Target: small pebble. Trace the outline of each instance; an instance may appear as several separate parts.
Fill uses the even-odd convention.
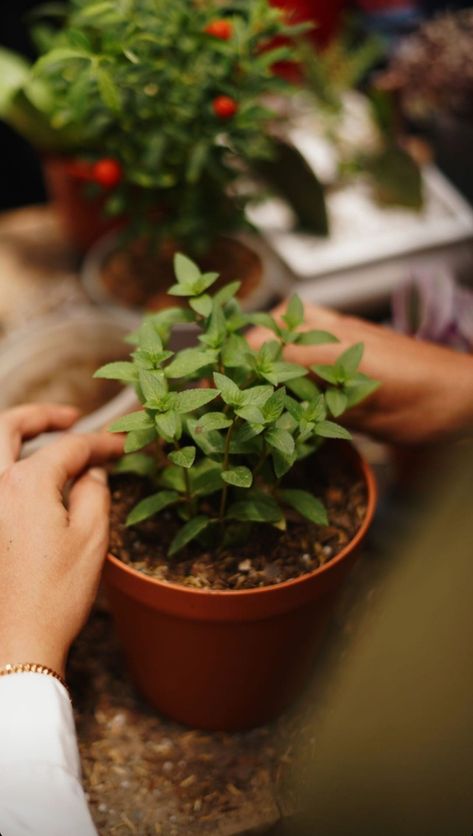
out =
[[[246,573],[250,571],[252,567],[251,563],[252,562],[248,559],[242,561],[238,564],[238,568],[240,572],[244,572]]]
[[[164,773],[168,774],[172,772],[174,768],[174,763],[170,761],[165,761],[163,764],[162,769]]]

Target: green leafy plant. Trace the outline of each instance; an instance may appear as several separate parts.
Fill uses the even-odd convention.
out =
[[[40,56],[32,67],[8,51],[0,50],[0,114],[42,151],[66,153],[81,158],[80,173],[91,196],[105,195],[105,210],[110,216],[126,214],[134,234],[152,233],[154,241],[176,241],[194,253],[204,252],[216,236],[245,226],[245,197],[234,187],[243,170],[251,169],[254,161],[272,157],[273,147],[268,130],[277,116],[264,100],[272,93],[291,95],[294,89],[273,72],[273,63],[291,57],[294,47],[280,44],[279,37],[292,37],[305,28],[289,25],[280,9],[273,8],[267,0],[96,0],[74,0],[61,12],[60,4],[47,4],[45,17],[33,29]]]
[[[307,368],[283,360],[284,347],[291,344],[312,345],[338,341],[331,334],[318,330],[301,330],[305,312],[300,298],[293,296],[280,324],[268,313],[244,315],[234,297],[240,285],[234,281],[212,295],[209,291],[218,274],[201,272],[195,263],[179,253],[175,259],[176,284],[169,291],[171,295],[187,298],[188,308],[172,308],[146,316],[130,340],[135,346],[130,361],[110,363],[98,370],[95,376],[132,383],[143,408],[115,421],[109,429],[127,433],[125,445],[126,454],[117,467],[120,472],[136,473],[150,479],[156,489],[132,510],[126,523],[133,526],[167,508],[172,508],[183,523],[169,548],[170,557],[194,540],[220,547],[230,543],[251,525],[264,523],[285,529],[285,511],[290,508],[313,523],[327,524],[326,512],[320,500],[308,491],[286,485],[285,477],[297,462],[313,454],[326,439],[350,439],[350,433],[334,419],[374,391],[378,384],[357,371],[364,349],[360,343],[343,352],[334,365],[317,365],[311,368],[325,385],[323,391],[310,377]],[[174,325],[194,322],[198,334],[196,346],[173,353],[168,347]],[[242,330],[251,323],[268,327],[274,336],[258,350],[251,349],[243,335]]]

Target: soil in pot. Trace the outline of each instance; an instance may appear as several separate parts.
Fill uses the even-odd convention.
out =
[[[301,463],[299,471],[291,475],[291,485],[299,487],[310,485],[313,491],[324,503],[327,510],[329,522],[328,526],[318,526],[295,515],[288,519],[287,530],[281,531],[269,525],[255,525],[242,544],[223,550],[217,555],[213,552],[206,552],[197,546],[189,547],[170,561],[166,556],[168,547],[178,528],[178,518],[171,512],[164,512],[156,518],[131,528],[125,526],[126,515],[139,500],[154,491],[146,481],[138,477],[113,477],[110,548],[114,555],[133,568],[151,577],[197,589],[240,590],[275,585],[311,572],[333,559],[354,537],[366,515],[367,505],[366,484],[362,481],[354,481],[352,472],[341,462],[334,465],[322,467],[315,480],[308,463]]]
[[[175,246],[162,247],[159,254],[150,252],[149,247],[144,241],[137,241],[126,248],[118,249],[109,255],[102,268],[101,279],[107,292],[123,305],[158,310],[182,302],[177,298],[169,297],[167,290],[174,282],[174,273],[173,260],[176,250]],[[222,237],[215,242],[208,254],[199,258],[199,264],[202,272],[218,272],[220,277],[214,288],[224,285],[236,278],[243,282],[238,295],[241,300],[251,295],[261,281],[263,269],[260,257],[243,242],[233,238]]]

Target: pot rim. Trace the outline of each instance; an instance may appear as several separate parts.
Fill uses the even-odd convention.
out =
[[[185,586],[177,583],[164,581],[149,576],[129,566],[108,551],[106,561],[132,579],[144,582],[150,588],[157,588],[188,596],[188,600],[200,601],[209,596],[220,601],[252,598],[254,601],[259,596],[271,594],[275,595],[286,589],[296,589],[317,576],[322,576],[332,570],[354,551],[365,536],[372,521],[376,508],[378,493],[377,483],[372,467],[365,458],[352,443],[346,442],[346,448],[350,448],[352,454],[356,460],[367,489],[367,506],[365,515],[359,528],[354,536],[336,556],[321,566],[296,578],[291,579],[275,584],[252,589],[230,590],[223,590],[206,588],[200,589]]]

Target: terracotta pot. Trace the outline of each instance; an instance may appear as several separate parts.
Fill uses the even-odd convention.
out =
[[[72,245],[81,251],[85,251],[97,240],[108,232],[119,227],[124,219],[106,218],[103,214],[104,199],[99,197],[94,199],[89,198],[86,194],[87,181],[91,178],[84,174],[80,162],[71,158],[48,156],[43,159],[43,170],[48,191],[56,210],[65,235]]]
[[[367,514],[356,536],[333,560],[308,575],[273,586],[249,590],[227,591],[194,589],[153,579],[129,567],[111,555],[107,559],[104,577],[111,607],[131,675],[142,694],[161,712],[178,721],[197,728],[227,730],[247,729],[268,722],[277,716],[299,692],[307,677],[341,585],[356,559],[358,547],[366,534],[374,513],[376,501],[376,483],[370,467],[350,445],[342,445],[343,453],[351,464],[354,474],[365,481],[368,495]]]
[[[101,239],[90,249],[83,263],[81,277],[86,291],[93,302],[99,305],[117,305],[141,311],[145,309],[156,310],[179,304],[179,299],[168,295],[167,290],[174,281],[173,257],[178,247],[168,246],[155,256],[150,256],[147,250],[141,251],[142,242],[136,241],[134,250],[120,246],[117,234],[112,232]],[[245,311],[263,310],[290,290],[287,272],[281,263],[262,239],[255,235],[237,234],[218,238],[209,252],[197,260],[202,270],[215,271],[220,274],[222,284],[238,279],[242,284],[239,294],[239,300]]]

